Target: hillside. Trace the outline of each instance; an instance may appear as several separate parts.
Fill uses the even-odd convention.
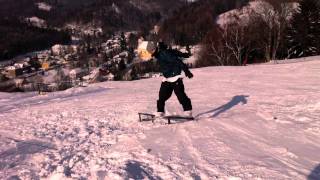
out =
[[[154,1],[144,0],[120,0],[116,1],[110,0],[69,0],[65,1],[55,0],[45,0],[41,1],[35,0],[19,0],[19,2],[14,2],[10,0],[0,0],[0,40],[2,43],[0,46],[0,61],[12,58],[18,55],[33,51],[42,50],[50,47],[55,44],[67,44],[70,37],[66,37],[65,32],[59,32],[55,30],[65,30],[71,27],[75,28],[76,32],[81,32],[87,29],[97,28],[102,29],[106,37],[118,31],[126,31],[135,30],[148,31],[158,22],[163,18],[167,17],[175,9],[185,4],[185,2],[180,0],[168,3],[167,1],[159,0]]]
[[[10,0],[0,0],[0,34],[4,34],[0,39],[3,43],[0,47],[0,61],[12,58],[18,55],[41,49],[46,49],[55,44],[68,44],[70,37],[65,38],[65,32],[53,32],[55,30],[64,30],[69,32],[69,35],[78,36],[82,36],[91,30],[99,30],[103,36],[98,38],[101,40],[114,34],[119,31],[137,31],[146,36],[156,23],[162,25],[161,38],[169,42],[173,41],[177,44],[183,45],[190,44],[198,44],[206,34],[212,27],[218,14],[240,7],[246,4],[248,0],[229,0],[225,1],[217,0],[199,0],[195,1],[183,0],[170,1],[160,0],[89,0],[40,0],[21,0],[17,3]],[[17,24],[22,30],[22,32],[18,31]],[[54,38],[50,38],[53,33],[55,33]],[[27,37],[20,37],[25,33]],[[35,29],[35,26],[41,29]],[[23,38],[23,42],[19,41]],[[42,33],[37,32],[42,30]],[[33,35],[36,33],[40,35]]]
[[[160,18],[170,15],[170,12],[185,4],[186,2],[181,0],[170,2],[159,0],[152,1],[148,0],[120,0],[116,1],[112,0],[93,0],[89,1],[83,0],[69,0],[65,1],[57,0],[44,0],[40,1],[32,0],[22,0],[18,3],[14,3],[9,0],[0,0],[0,14],[2,18],[18,18],[23,19],[29,17],[37,17],[46,21],[48,26],[59,27],[63,27],[69,23],[75,23],[84,25],[89,24],[96,26],[102,26],[106,28],[115,28],[117,31],[120,27],[122,30],[136,28],[147,27],[160,20]]]
[[[192,80],[185,79],[186,91],[193,101],[194,111],[198,121],[167,125],[160,121],[153,124],[149,122],[138,123],[138,112],[154,112],[161,78],[155,78],[130,82],[110,82],[94,84],[86,88],[76,88],[65,91],[39,96],[35,93],[0,93],[0,179],[12,178],[33,179],[40,177],[48,177],[59,179],[70,177],[76,178],[109,179],[234,179],[308,179],[316,180],[319,176],[320,154],[320,112],[319,95],[320,57],[311,57],[300,62],[285,64],[266,64],[241,67],[211,67],[192,70],[195,76]],[[167,104],[167,109],[172,113],[180,113],[181,106],[173,96]]]

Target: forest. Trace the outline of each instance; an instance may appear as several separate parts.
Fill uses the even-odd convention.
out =
[[[70,36],[67,32],[54,30],[55,29],[45,29],[32,26],[27,23],[23,23],[17,19],[13,18],[8,19],[0,18],[0,61],[9,59],[14,57],[18,55],[34,51],[41,50],[48,48],[56,44],[66,44],[71,42]]]

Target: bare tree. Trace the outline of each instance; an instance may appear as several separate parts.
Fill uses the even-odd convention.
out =
[[[214,58],[220,66],[228,65],[230,60],[230,53],[227,52],[225,46],[224,48],[223,44],[217,43],[211,40],[211,42],[209,46],[210,49],[209,50],[208,55]]]
[[[228,50],[225,46],[223,38],[224,30],[218,27],[215,27],[212,31],[208,33],[208,34],[204,40],[201,50],[199,59],[197,62],[196,66],[199,67],[215,65],[221,66],[228,65],[231,57],[231,53],[227,52]]]
[[[267,61],[274,60],[278,58],[277,54],[280,46],[283,41],[285,31],[288,25],[290,18],[291,18],[295,8],[295,4],[291,3],[289,1],[267,0],[264,2],[260,1],[264,5],[260,5],[256,12],[253,12],[252,16],[257,16],[261,18],[265,25],[264,28],[265,35],[261,42],[265,48],[265,57]]]
[[[243,59],[243,55],[244,51],[250,42],[247,38],[246,40],[246,26],[237,23],[233,24],[227,25],[225,31],[224,29],[223,37],[224,43],[226,48],[228,48],[232,54],[232,55],[236,61],[237,65],[242,65]]]
[[[218,66],[230,65],[231,57],[232,57],[232,53],[228,47],[226,46],[228,45],[227,40],[229,34],[226,30],[219,27],[215,27],[211,32],[209,32],[205,39],[203,43],[199,61],[197,62],[196,66],[200,67],[205,66],[217,65]]]
[[[253,30],[251,25],[244,24],[238,23],[240,22],[236,22],[231,24],[227,24],[223,29],[221,28],[217,29],[217,32],[213,32],[217,36],[209,37],[208,42],[209,42],[208,47],[209,47],[208,51],[208,55],[216,58],[217,62],[221,65],[243,65],[244,59],[252,50],[252,44],[253,38],[251,33]]]

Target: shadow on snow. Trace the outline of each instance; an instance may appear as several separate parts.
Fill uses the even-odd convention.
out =
[[[42,152],[48,149],[55,149],[54,145],[51,144],[46,142],[42,142],[37,140],[31,140],[23,141],[12,139],[13,140],[17,143],[15,147],[6,150],[0,153],[0,170],[2,169],[9,168],[13,168],[24,163],[24,162],[28,157],[28,155],[30,155]]]
[[[212,110],[202,113],[199,114],[195,117],[198,117],[209,114],[213,114],[209,117],[216,117],[225,112],[231,109],[235,106],[239,105],[241,102],[243,105],[248,103],[248,102],[247,98],[250,96],[244,95],[236,95],[238,96],[234,96],[228,103],[221,106]]]
[[[320,164],[314,168],[307,178],[307,180],[320,180]]]
[[[155,176],[152,175],[153,171],[152,169],[143,165],[139,162],[135,161],[130,161],[126,163],[125,172],[126,170],[128,177],[126,178],[139,179],[145,179],[146,177],[151,180],[157,180],[162,178]]]

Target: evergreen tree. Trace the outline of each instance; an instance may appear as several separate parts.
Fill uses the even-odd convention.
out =
[[[121,59],[120,63],[119,64],[119,71],[122,71],[126,69],[126,64],[124,60],[125,59]]]
[[[126,38],[124,33],[122,31],[120,41],[121,50],[123,51],[127,50],[127,43]]]
[[[138,76],[135,66],[133,66],[131,71],[130,74],[132,80],[137,80],[138,78]]]
[[[320,53],[320,3],[316,0],[302,0],[299,5],[299,9],[293,16],[291,23],[291,25],[288,30],[287,41],[289,50],[288,53],[288,57],[303,57],[308,56],[319,55]]]

